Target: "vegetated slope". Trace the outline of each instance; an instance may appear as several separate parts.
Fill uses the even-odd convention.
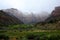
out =
[[[5,12],[2,10],[0,10],[0,26],[3,26],[15,24],[21,24],[24,23],[13,15],[8,14],[10,13]]]
[[[44,22],[40,22],[35,25],[37,27],[41,29],[48,29],[49,31],[49,29],[53,30],[56,29],[60,29],[60,6],[59,6],[54,9],[56,10],[53,10],[50,16],[50,17],[47,18]]]

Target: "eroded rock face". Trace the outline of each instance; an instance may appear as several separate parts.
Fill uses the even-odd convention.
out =
[[[60,20],[60,6],[56,7],[55,8],[51,13],[50,17],[49,17],[44,21],[48,22],[52,21],[55,22],[59,20]]]
[[[0,10],[0,25],[8,25],[17,24],[21,24],[24,23],[13,15],[9,15],[8,13],[3,11],[4,10]]]
[[[42,12],[37,14],[36,12],[36,14],[32,13],[28,14],[30,13],[24,13],[16,9],[12,8],[8,9],[4,9],[2,10],[5,14],[9,15],[9,18],[11,20],[10,16],[15,18],[12,19],[18,18],[15,20],[19,19],[17,20],[21,20],[24,24],[31,24],[40,22],[44,21],[46,21],[44,20],[48,18],[50,14],[46,12]],[[6,18],[8,17],[4,17],[3,16],[3,20],[5,18],[5,20],[9,20],[7,19]],[[4,15],[4,14],[3,13],[3,15]],[[26,15],[27,14],[29,15]],[[19,24],[19,21],[18,22]]]
[[[51,15],[55,17],[60,16],[60,6],[54,8],[56,9],[52,11]]]

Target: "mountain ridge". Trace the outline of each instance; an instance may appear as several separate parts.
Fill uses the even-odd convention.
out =
[[[4,25],[2,26],[7,25],[19,24],[21,24],[24,23],[20,20],[19,20],[14,16],[10,15],[2,10],[0,10],[0,26]]]
[[[22,12],[16,9],[12,8],[8,9],[4,9],[2,10],[10,15],[14,16],[20,20],[25,24],[29,24],[36,23],[42,21],[43,21],[47,18],[49,14],[46,12],[42,12],[38,14],[36,13],[35,15],[33,12],[29,13],[31,14],[25,13],[29,15],[26,15]],[[44,15],[43,16],[43,14],[44,14]],[[45,15],[46,14],[48,15]]]

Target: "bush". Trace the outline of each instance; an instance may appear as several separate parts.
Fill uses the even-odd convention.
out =
[[[52,34],[48,33],[50,34],[46,33],[42,32],[44,33],[30,33],[26,34],[25,39],[28,40],[60,40],[60,34]]]
[[[49,39],[50,40],[60,40],[60,34],[54,34],[50,36]]]
[[[0,40],[5,39],[3,40],[8,40],[10,38],[8,36],[4,35],[0,35]]]

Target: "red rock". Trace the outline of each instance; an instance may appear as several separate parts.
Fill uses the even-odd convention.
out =
[[[10,15],[7,13],[1,10],[0,11],[0,25],[7,25],[18,24],[23,24],[23,22],[14,16]]]
[[[60,16],[60,6],[54,8],[56,9],[52,11],[51,15],[57,17],[55,16]]]

